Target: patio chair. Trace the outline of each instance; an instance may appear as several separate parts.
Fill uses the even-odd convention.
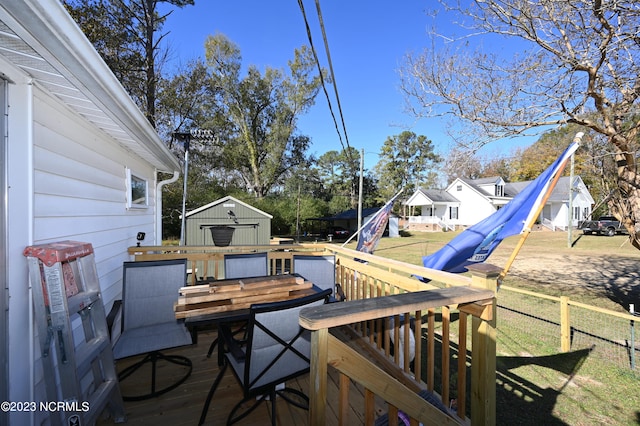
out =
[[[269,275],[268,260],[268,256],[267,252],[260,252],[256,253],[236,253],[224,255],[224,269],[225,279],[237,279]],[[207,357],[210,357],[218,343],[218,339],[214,339],[208,350]],[[245,330],[245,325],[242,325],[235,333],[241,332]]]
[[[257,252],[255,253],[241,253],[225,254],[224,259],[225,279],[245,278],[259,276],[265,276],[269,275],[268,260],[267,252]]]
[[[280,396],[287,402],[304,409],[308,409],[308,397],[298,390],[285,387],[281,389],[278,385],[308,372],[310,365],[310,332],[300,326],[298,320],[300,310],[306,307],[322,304],[325,298],[330,294],[330,290],[325,290],[315,294],[296,299],[252,305],[247,328],[248,336],[243,346],[233,337],[233,333],[227,325],[222,325],[219,330],[220,336],[228,350],[224,355],[224,362],[207,396],[198,424],[203,425],[215,392],[229,365],[242,387],[244,398],[231,411],[227,419],[227,424],[231,424],[245,417],[255,409],[259,404],[267,399],[271,402],[271,424],[275,426],[276,416],[276,396]],[[256,397],[255,403],[243,413],[235,415],[241,405]]]
[[[192,344],[192,337],[183,321],[176,320],[173,306],[179,295],[179,289],[186,285],[186,259],[171,260],[123,262],[123,284],[121,310],[120,314],[121,332],[114,346],[113,351],[116,360],[138,355],[145,354],[144,358],[119,372],[119,380],[123,381],[146,364],[151,362],[151,391],[147,394],[122,397],[126,400],[142,400],[158,396],[175,388],[185,381],[191,373],[192,364],[188,357],[177,355],[167,355],[159,351]],[[160,389],[156,385],[157,364],[160,360],[186,368],[186,373],[182,374],[179,379]],[[111,312],[110,317],[115,317]]]
[[[319,256],[311,255],[293,255],[293,271],[308,280],[321,289],[329,289],[333,292],[326,301],[330,302],[345,301],[345,296],[340,285],[335,280],[335,255],[323,255]]]

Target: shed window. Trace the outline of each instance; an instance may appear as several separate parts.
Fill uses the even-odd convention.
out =
[[[147,180],[138,176],[129,169],[127,169],[127,208],[148,208],[148,184]]]

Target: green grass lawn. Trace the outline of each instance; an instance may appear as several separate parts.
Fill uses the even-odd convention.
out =
[[[497,413],[498,425],[640,425],[640,366],[634,371],[614,365],[601,356],[595,356],[596,349],[582,348],[566,353],[560,353],[557,339],[547,337],[556,334],[555,325],[498,310],[497,355]],[[640,251],[632,247],[624,236],[611,237],[583,236],[576,231],[570,245],[565,232],[533,232],[517,257],[525,259],[552,253],[572,259],[578,256],[601,256],[603,260],[615,256],[636,261],[640,258]],[[410,237],[382,239],[375,254],[381,256],[420,265],[423,256],[433,253],[458,233],[416,233]],[[586,291],[572,291],[571,298],[606,308],[616,308],[616,304],[608,298]],[[562,293],[552,284],[544,286],[521,279],[509,279],[508,285],[558,295]],[[530,307],[538,302],[512,292],[499,292],[499,303],[524,303]],[[519,237],[511,237],[503,242],[489,260],[506,258],[514,249]],[[541,305],[536,312],[545,317],[544,309],[553,309],[548,315],[558,315],[553,308],[547,308]],[[356,243],[350,243],[347,247],[354,248]]]

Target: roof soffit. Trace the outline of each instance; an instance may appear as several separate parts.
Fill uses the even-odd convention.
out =
[[[24,0],[14,2],[7,2],[0,5],[0,55],[32,78],[34,83],[58,99],[116,141],[127,150],[139,156],[161,171],[181,170],[176,158],[159,139],[158,135],[63,7],[58,0]]]

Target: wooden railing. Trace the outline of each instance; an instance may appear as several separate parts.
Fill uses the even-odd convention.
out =
[[[336,254],[336,282],[342,286],[348,302],[325,305],[301,318],[301,324],[313,331],[313,345],[310,425],[325,424],[326,374],[328,363],[341,372],[340,404],[345,404],[350,378],[366,388],[363,418],[365,424],[371,424],[376,415],[373,400],[387,401],[391,426],[397,419],[398,409],[418,421],[443,424],[464,422],[469,417],[472,424],[495,425],[495,284],[499,269],[483,264],[470,268],[471,276],[447,273],[359,252],[330,244],[292,244],[264,246],[202,247],[181,246],[130,247],[129,252],[137,260],[186,257],[192,270],[191,281],[208,276],[223,278],[223,255],[230,252],[268,251],[272,274],[291,273],[291,259],[294,253]],[[424,388],[448,408],[454,399],[456,403],[448,415],[435,408],[416,394]],[[340,411],[342,424],[350,424],[344,406]],[[427,283],[415,278],[423,277]]]

